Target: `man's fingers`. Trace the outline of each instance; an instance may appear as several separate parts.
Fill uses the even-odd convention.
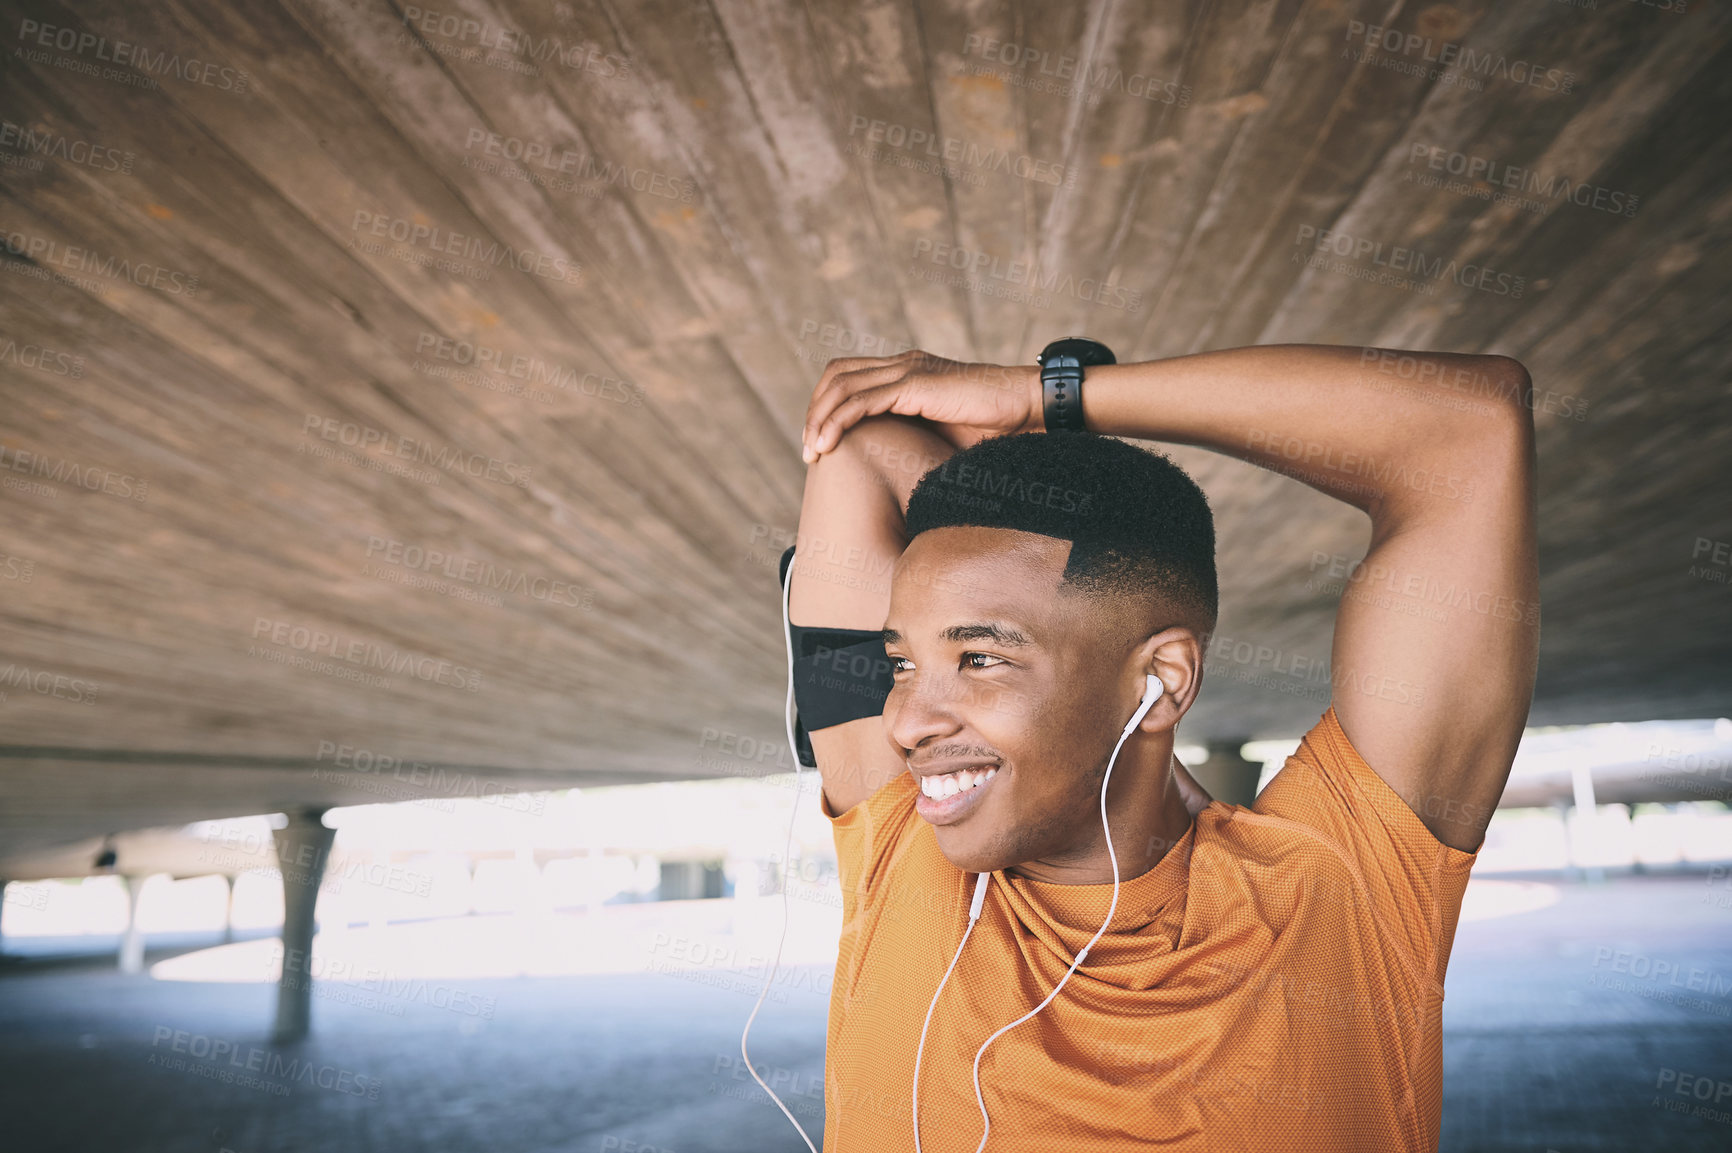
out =
[[[857,368],[836,374],[814,394],[810,402],[802,435],[803,449],[808,455],[815,445],[815,434],[840,404],[850,396],[863,390],[900,380],[906,372],[906,367],[898,363],[861,360]]]
[[[833,448],[849,428],[866,417],[896,411],[896,404],[905,394],[904,382],[898,381],[855,392],[841,400],[821,423],[811,442],[812,458]]]
[[[843,357],[830,359],[822,371],[814,392],[820,391],[833,381],[836,376],[863,368],[877,367],[892,363],[892,358]]]

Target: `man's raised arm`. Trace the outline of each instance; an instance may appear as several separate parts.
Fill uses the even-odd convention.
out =
[[[901,416],[879,416],[862,421],[846,432],[835,450],[809,466],[801,511],[789,603],[789,619],[799,626],[882,630],[888,613],[893,566],[905,548],[904,513],[914,485],[926,470],[939,464],[956,450],[925,421]],[[838,815],[864,800],[906,767],[884,732],[882,717],[873,715],[811,732],[811,743],[830,810]],[[826,371],[826,379],[858,362],[837,360]]]
[[[1333,702],[1340,724],[1361,754],[1445,845],[1475,852],[1504,786],[1531,702],[1539,646],[1533,431],[1527,371],[1511,358],[1316,346],[1265,346],[1090,369],[1083,392],[1084,422],[1094,432],[1204,446],[1278,471],[1366,511],[1372,520],[1372,545],[1341,599],[1332,652]]]

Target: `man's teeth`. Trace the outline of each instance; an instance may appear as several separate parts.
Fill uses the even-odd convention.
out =
[[[920,786],[923,793],[931,799],[944,799],[958,793],[978,787],[996,775],[995,767],[981,771],[962,770],[948,774],[920,777]]]

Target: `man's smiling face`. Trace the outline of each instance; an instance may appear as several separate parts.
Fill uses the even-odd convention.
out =
[[[1108,756],[1123,724],[1135,708],[1140,675],[1131,665],[1139,635],[1129,613],[1060,585],[1071,545],[1062,539],[1010,529],[950,525],[920,533],[912,540],[895,570],[885,634],[896,681],[884,708],[885,731],[922,785],[916,812],[935,826],[939,848],[956,867],[979,873],[1031,861],[1062,862],[1100,845],[1099,791]]]

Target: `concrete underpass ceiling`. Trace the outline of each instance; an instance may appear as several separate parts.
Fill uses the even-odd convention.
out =
[[[8,4],[0,98],[4,252],[0,254],[0,668],[0,856],[126,828],[369,798],[333,748],[437,765],[447,792],[483,781],[552,786],[751,773],[778,760],[719,752],[721,733],[779,743],[783,682],[775,562],[795,524],[802,481],[797,425],[823,360],[854,347],[1023,363],[1051,338],[1087,332],[1129,361],[1251,343],[1302,341],[1510,353],[1532,369],[1539,434],[1544,646],[1533,723],[1717,716],[1732,699],[1732,562],[1727,236],[1732,232],[1732,7],[1470,3],[714,4],[473,3],[415,10],[369,0],[180,0],[175,4]],[[1317,683],[1279,669],[1326,658],[1338,586],[1328,567],[1363,554],[1369,522],[1288,478],[1179,448],[1217,508],[1224,609],[1219,632],[1282,656],[1220,667],[1184,728],[1186,741],[1297,735],[1323,711]],[[1303,262],[1323,230],[1351,239],[1329,265]],[[1447,43],[1458,66],[1444,81],[1418,74]],[[1368,50],[1360,22],[1402,33]]]

